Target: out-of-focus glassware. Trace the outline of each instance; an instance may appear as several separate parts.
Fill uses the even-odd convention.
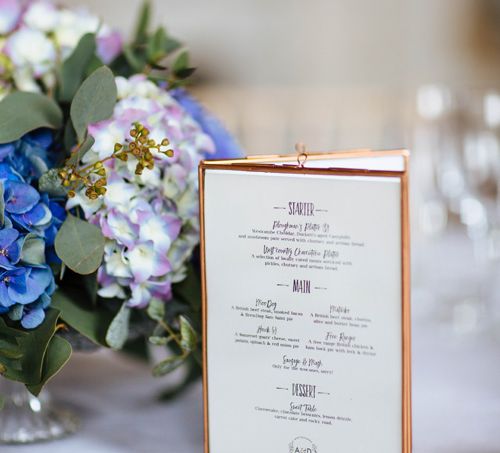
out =
[[[416,241],[415,283],[434,301],[429,307],[428,315],[446,320],[459,334],[485,327],[490,320],[496,294],[495,279],[500,252],[500,199],[499,192],[500,170],[500,95],[494,91],[464,89],[457,91],[444,86],[428,85],[417,90],[413,161],[414,171],[414,205],[418,214]]]
[[[30,394],[24,385],[0,377],[0,395],[3,401],[3,407],[0,412],[0,444],[25,444],[58,439],[74,432],[78,426],[78,421],[73,414],[54,405],[48,392],[44,389],[38,398]]]

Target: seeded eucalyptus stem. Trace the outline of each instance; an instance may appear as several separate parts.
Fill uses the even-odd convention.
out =
[[[85,195],[90,199],[94,200],[106,193],[107,177],[106,169],[104,163],[112,159],[118,159],[122,161],[128,161],[130,155],[136,158],[137,162],[135,170],[135,175],[142,175],[144,169],[152,170],[154,167],[154,157],[151,151],[154,149],[168,157],[173,157],[174,153],[173,149],[167,148],[170,144],[169,140],[165,138],[159,143],[150,138],[150,131],[140,123],[136,122],[130,131],[131,140],[126,140],[125,143],[116,143],[114,147],[113,153],[109,156],[98,161],[82,167],[78,167],[79,162],[74,163],[70,163],[71,158],[79,151],[81,145],[74,150],[71,157],[66,161],[66,165],[59,170],[58,174],[63,186],[68,189],[68,197],[72,198],[76,196],[76,191],[82,186],[86,187]]]

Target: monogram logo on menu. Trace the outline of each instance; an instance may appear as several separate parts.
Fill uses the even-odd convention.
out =
[[[296,437],[289,445],[289,453],[318,453],[317,447],[313,443],[311,440],[305,437]]]

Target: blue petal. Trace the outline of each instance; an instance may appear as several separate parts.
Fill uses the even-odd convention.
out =
[[[28,309],[28,311],[23,317],[21,321],[21,325],[26,329],[32,329],[37,327],[44,321],[45,317],[45,313],[44,309],[40,306],[36,306],[31,309]]]
[[[37,145],[45,149],[49,148],[53,141],[53,135],[50,129],[45,128],[41,128],[36,130],[29,133],[23,137],[23,140],[26,140],[28,143]]]
[[[30,210],[39,202],[40,196],[36,189],[25,183],[8,180],[5,183],[5,192],[4,196],[5,202],[5,208],[7,212],[14,214],[21,214]]]
[[[19,232],[16,230],[12,228],[5,228],[1,230],[0,231],[0,251],[4,249],[6,249],[11,245],[17,240],[19,236]]]
[[[8,289],[5,284],[0,279],[0,309],[1,309],[0,313],[8,311],[10,306],[11,306],[15,303],[10,299],[8,292]]]
[[[51,219],[51,213],[47,206],[42,203],[38,203],[37,205],[27,212],[19,215],[13,214],[12,219],[21,226],[26,229],[30,231],[33,227],[37,226],[46,225]]]
[[[15,150],[15,146],[14,143],[9,143],[5,144],[1,144],[0,147],[0,161],[3,160]]]
[[[19,174],[12,169],[11,165],[9,165],[5,163],[0,163],[0,180],[2,180],[21,181],[22,179]]]

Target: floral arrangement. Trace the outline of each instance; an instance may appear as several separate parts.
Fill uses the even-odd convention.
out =
[[[226,131],[185,89],[186,80],[194,71],[181,43],[168,35],[162,26],[152,33],[149,29],[150,5],[144,4],[132,42],[126,43],[119,34],[86,11],[58,7],[49,0],[0,0],[0,373],[6,378],[22,382],[35,395],[69,360],[73,347],[83,340],[114,349],[145,350],[148,343],[170,351],[154,368],[154,375],[163,375],[186,363],[190,366],[190,378],[199,374],[200,350],[200,295],[196,248],[199,234],[197,172],[198,164],[203,158],[242,155],[238,145]]]

